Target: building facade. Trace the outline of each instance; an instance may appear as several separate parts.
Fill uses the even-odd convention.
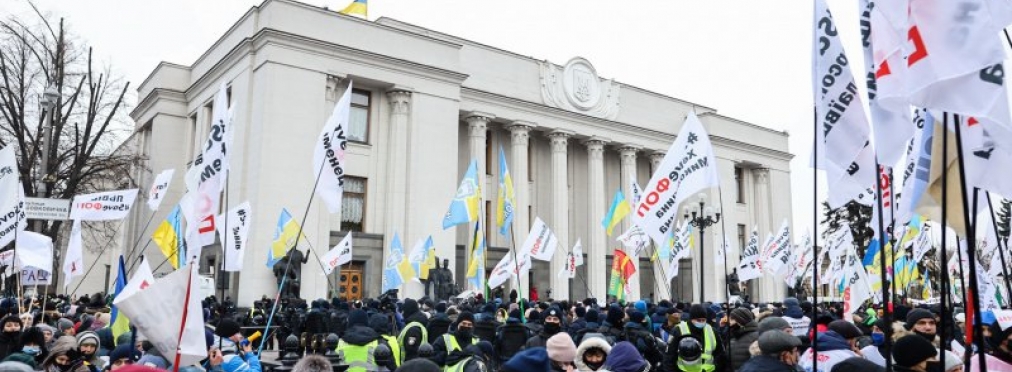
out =
[[[149,234],[185,192],[181,175],[207,137],[214,93],[224,83],[228,88],[236,126],[226,198],[229,207],[250,201],[253,223],[242,272],[220,275],[220,247],[205,247],[200,271],[212,276],[241,305],[276,292],[277,281],[265,261],[282,207],[299,220],[305,215],[303,250],[311,259],[303,268],[303,298],[331,297],[342,278],[349,283],[349,296],[379,296],[384,254],[396,232],[409,252],[417,240],[432,236],[440,261],[447,259],[457,282],[463,284],[471,225],[442,230],[442,218],[471,159],[478,160],[489,249],[486,266],[490,271],[514,241],[523,243],[532,221],[540,216],[558,235],[560,251],[551,262],[536,261],[529,277],[521,280],[522,289],[533,285],[542,297],[562,298],[604,297],[615,237],[630,225],[626,220],[611,238],[600,225],[614,192],[620,189],[630,196],[632,180],[645,185],[690,111],[699,115],[715,146],[722,187],[708,192],[704,201],[721,213],[722,222],[706,231],[703,262],[695,250],[682,264],[678,276],[669,284],[648,257],[638,258],[639,271],[630,284],[633,296],[698,300],[700,264],[705,274],[705,300],[724,300],[724,267],[713,263],[714,232],[724,231],[739,247],[755,225],[763,235],[792,217],[787,134],[720,115],[714,109],[599,77],[590,62],[578,56],[563,64],[532,58],[388,18],[366,21],[290,0],[268,0],[248,11],[190,67],[162,62],[138,88],[140,102],[131,114],[138,126],[128,145],[145,155],[147,169],[139,171],[144,186],[162,169],[175,168],[177,175],[153,224],[144,229],[151,212],[139,209],[125,224],[124,242]],[[311,164],[314,141],[340,95],[354,83],[344,199],[342,213],[330,215],[320,200],[311,200],[315,172]],[[513,238],[507,240],[494,226],[500,148],[504,152],[517,190]],[[354,262],[327,277],[315,259],[351,231],[354,239]],[[557,278],[566,250],[580,240],[586,257],[576,279]],[[786,291],[782,279],[766,276],[749,284],[753,299],[779,299]],[[423,285],[408,280],[401,295],[419,296]],[[729,268],[739,261],[736,253],[728,257]],[[136,248],[124,246],[125,254],[137,256]]]

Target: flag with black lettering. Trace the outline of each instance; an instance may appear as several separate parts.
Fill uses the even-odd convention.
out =
[[[874,163],[874,149],[870,146],[871,140],[870,128],[851,69],[836,27],[825,0],[817,0],[814,13],[813,58],[813,90],[817,127],[816,133],[818,148],[813,151],[813,161],[817,168],[825,170],[829,187],[828,200],[831,208],[838,208],[868,188],[876,178]]]
[[[759,255],[760,257],[758,227],[754,226],[747,243],[743,250],[741,260],[737,270],[739,280],[743,282],[749,280],[761,277],[761,268],[758,263]]]
[[[138,193],[138,189],[129,189],[80,195],[74,196],[71,206],[70,219],[84,221],[95,221],[120,220],[124,218],[129,214]]]
[[[680,203],[697,193],[705,189],[719,186],[719,177],[716,169],[717,165],[709,137],[702,124],[694,113],[689,112],[678,135],[643,191],[641,198],[633,213],[634,223],[639,226],[659,245],[663,246],[667,243],[668,231],[677,216]]]
[[[767,272],[780,275],[787,266],[790,255],[790,231],[788,222],[785,218],[777,234],[773,238],[764,248],[761,260],[762,266]]]
[[[190,204],[192,209],[193,219],[187,213],[188,223],[199,220],[206,227],[197,230],[197,241],[200,247],[188,247],[190,251],[215,243],[216,217],[218,213],[221,195],[224,188],[229,166],[228,161],[228,152],[233,134],[233,112],[229,105],[227,85],[222,84],[213,99],[212,118],[207,140],[185,175],[185,179],[188,192],[192,194],[195,202]]]
[[[147,203],[151,211],[157,211],[159,208],[161,203],[164,198],[171,183],[174,173],[174,169],[166,169],[156,176],[152,185],[148,192],[148,198]]]
[[[897,43],[898,39],[886,12],[896,8],[896,4],[902,4],[906,2],[894,1],[874,2],[870,0],[860,0],[862,42],[866,75],[866,83],[877,157],[880,164],[895,164],[902,157],[906,142],[913,136],[915,128],[910,121],[910,108],[905,96],[891,94],[879,95],[878,75],[876,71],[881,71],[886,82],[894,76],[889,76],[890,60],[895,60],[902,44]]]
[[[314,153],[313,170],[319,173],[317,193],[327,206],[330,213],[337,213],[341,211],[345,170],[346,131],[350,118],[350,104],[353,84],[349,81],[348,87],[335,106],[331,115],[328,119],[317,139]]]
[[[5,246],[15,239],[16,231],[23,231],[27,225],[24,220],[25,216],[23,206],[24,192],[20,181],[14,146],[8,145],[0,150],[0,247]]]
[[[251,224],[251,206],[248,200],[232,209],[228,213],[224,218],[226,223],[222,225],[219,235],[223,241],[224,256],[223,263],[223,270],[229,272],[235,272],[243,270],[244,256]]]
[[[323,262],[325,274],[329,275],[337,268],[351,261],[353,252],[352,235],[350,231],[339,243],[321,257],[321,261]]]

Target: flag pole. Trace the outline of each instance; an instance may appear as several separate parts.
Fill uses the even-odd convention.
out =
[[[512,246],[511,250],[513,258],[517,280],[517,287],[519,287],[520,291],[518,291],[518,298],[519,306],[521,314],[521,319],[522,323],[526,324],[526,319],[524,305],[523,287],[520,275],[519,263],[517,259],[516,251],[515,232],[515,224],[511,223],[510,226],[510,234],[511,232],[510,242]]]
[[[966,173],[962,140],[960,119],[958,114],[954,114],[957,151],[957,160],[959,164],[959,175],[961,195],[963,203],[963,215],[966,228],[967,246],[973,249],[968,249],[969,286],[972,293],[968,296],[968,302],[972,304],[975,320],[973,327],[973,340],[979,350],[984,350],[983,336],[981,316],[979,286],[976,267],[976,240],[975,221],[971,221],[969,198],[966,188]],[[987,369],[985,353],[978,353],[981,371]],[[976,209],[977,195],[975,191],[972,198],[973,204],[972,208]],[[969,365],[970,359],[965,362]]]
[[[996,240],[998,245],[997,249],[1001,262],[1001,267],[1006,291],[1012,290],[1012,284],[1010,280],[1003,249],[1008,249],[1007,240],[1005,243],[1003,248],[1002,245],[1002,240],[997,235],[998,228],[989,191],[985,191],[985,195],[988,205],[989,212],[991,217],[992,227],[996,233]],[[1012,298],[1012,296],[1006,298],[1005,302],[1008,302],[1008,298]],[[1007,304],[1002,304],[1007,306]]]
[[[223,276],[227,276],[225,269],[227,257],[225,245],[226,238],[223,235],[220,240],[220,244],[222,245],[222,259],[219,268],[215,270],[216,276],[216,284],[221,286],[221,291],[219,299],[220,303],[224,305],[225,299],[225,284],[222,279]],[[224,200],[224,206],[223,231],[227,234],[229,234],[228,226],[229,214],[229,194],[230,192],[228,172],[226,170]],[[224,309],[222,309],[222,313],[224,316]]]
[[[666,290],[665,298],[670,298],[671,294],[670,281],[668,280],[665,272],[663,259],[657,253],[657,260],[653,263],[658,267],[661,274],[665,279],[662,289]],[[657,244],[650,238],[651,247],[656,254],[657,252]]]
[[[177,339],[177,344],[175,358],[173,365],[173,372],[179,372],[181,357],[181,345],[183,336],[185,329],[186,320],[188,313],[188,304],[191,296],[193,268],[189,267],[190,272],[188,278],[186,293],[184,301],[179,335]],[[192,261],[190,264],[193,265]]]
[[[877,238],[879,242],[880,252],[880,263],[881,289],[883,304],[885,305],[884,314],[891,319],[893,302],[890,296],[890,286],[894,285],[896,278],[895,269],[893,273],[892,281],[887,284],[887,264],[889,253],[894,252],[893,245],[887,245],[887,238],[890,234],[885,231],[884,220],[882,185],[882,181],[883,169],[880,165],[876,153],[875,164],[875,188],[877,195],[876,202],[878,221],[877,225],[878,229]],[[891,337],[886,337],[885,344],[885,355],[891,355],[892,351],[892,342]],[[886,370],[892,370],[892,362],[891,358],[885,358]],[[895,262],[895,253],[893,253],[891,259]]]
[[[721,228],[722,234],[720,246],[716,249],[721,249],[724,267],[723,270],[725,286],[725,296],[727,307],[725,311],[725,316],[729,318],[731,310],[730,291],[730,284],[728,283],[727,260],[728,253],[726,249],[727,245],[726,228],[726,222],[727,216],[725,213],[725,218],[721,219]],[[722,196],[722,188],[718,186],[718,201],[720,205],[721,212],[724,206]],[[730,353],[726,353],[728,364],[733,370],[733,362],[730,357]],[[725,350],[730,350],[730,337],[727,337],[725,341]],[[702,266],[706,262],[701,262]],[[802,272],[802,279],[804,274]],[[702,250],[702,245],[700,249]]]
[[[131,247],[135,248],[145,236],[145,233],[149,227],[155,216],[158,210],[152,211],[152,212],[144,226],[139,232],[140,232],[138,237],[132,245]],[[140,261],[140,257],[142,257],[147,247],[150,245],[151,239],[148,240],[148,241],[138,254],[137,258],[133,259],[129,268],[130,270]],[[128,254],[127,260],[130,261],[130,254]]]
[[[942,273],[942,290],[940,301],[943,314],[940,318],[938,333],[942,344],[946,344],[946,328],[948,323],[944,311],[946,308],[946,300],[951,301],[949,290],[949,274],[947,266],[948,262],[947,251],[947,233],[946,229],[948,209],[948,181],[947,162],[948,156],[948,113],[943,111],[942,142],[942,163],[941,167],[942,171],[941,176],[942,180],[941,185],[942,198],[941,209],[941,231],[940,266],[943,266]],[[946,353],[940,353],[940,364],[945,365]],[[958,243],[957,241],[957,253],[959,252]]]
[[[818,112],[817,106],[813,106],[813,135],[812,158],[813,167],[812,171],[813,175],[812,196],[812,203],[813,213],[812,217],[813,229],[813,246],[817,246],[814,240],[818,233],[818,208],[819,206],[817,188],[818,190],[818,170],[819,158],[818,154],[819,140],[818,131],[822,129],[819,127]],[[817,319],[819,306],[818,295],[818,287],[819,283],[818,278],[818,253],[813,258],[813,302],[811,319]],[[812,370],[818,370],[818,351],[816,347],[812,347],[813,357],[813,363]],[[817,345],[818,332],[812,332],[812,336],[811,345]]]

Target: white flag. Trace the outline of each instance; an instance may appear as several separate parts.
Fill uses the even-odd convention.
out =
[[[350,106],[352,91],[352,84],[349,80],[348,87],[335,106],[331,115],[328,119],[316,141],[314,154],[313,169],[319,173],[317,193],[327,206],[330,213],[337,213],[341,211],[345,170],[346,131],[350,118]]]
[[[638,225],[633,224],[626,232],[616,238],[616,240],[622,244],[624,252],[628,252],[629,256],[638,258],[643,251],[650,242],[650,238],[646,234]]]
[[[769,244],[765,245],[761,261],[763,266],[767,272],[779,275],[788,263],[790,250],[790,235],[788,222],[785,218],[777,234]]]
[[[582,244],[580,239],[578,239],[572,250],[575,257],[575,266],[582,266],[584,263],[582,248]]]
[[[68,246],[63,265],[64,281],[64,285],[65,289],[70,284],[74,277],[82,275],[84,271],[83,244],[81,232],[81,221],[74,219],[68,242]]]
[[[759,236],[757,226],[754,226],[748,242],[743,252],[737,273],[740,281],[744,282],[745,281],[757,278],[762,276],[761,269],[758,262],[760,256],[759,245]]]
[[[537,217],[526,240],[521,248],[520,252],[527,252],[532,258],[544,261],[550,261],[557,247],[558,241],[554,234],[540,218]]]
[[[848,256],[848,275],[847,273],[848,282],[845,286],[843,297],[848,300],[844,302],[844,314],[853,314],[866,300],[871,298],[870,290],[865,269],[852,251]],[[852,317],[845,317],[848,321],[853,322]]]
[[[508,280],[516,280],[517,277],[525,275],[530,268],[532,263],[529,255],[524,253],[518,253],[516,256],[520,262],[518,265],[514,259],[514,255],[508,252],[494,267],[488,281],[489,288],[495,288],[500,286]]]
[[[808,273],[815,255],[815,251],[810,231],[806,231],[802,238],[802,242],[793,253],[790,263],[787,268],[788,273],[784,280],[790,288],[794,288]]]
[[[570,279],[575,278],[577,265],[576,264],[576,255],[572,252],[568,252],[562,270],[558,273],[557,277],[561,278],[565,277]]]
[[[32,267],[48,272],[52,272],[53,252],[53,243],[51,238],[45,235],[29,231],[25,231],[18,234],[16,244],[18,262],[16,266],[21,269]]]
[[[192,210],[188,212],[184,209],[189,221],[201,221],[201,227],[197,229],[200,247],[215,244],[216,223],[215,219],[219,209],[221,194],[224,189],[229,165],[228,153],[234,130],[233,112],[229,105],[226,86],[222,84],[214,98],[211,128],[207,139],[201,153],[197,155],[185,177],[188,192],[193,202],[189,204]]]
[[[350,231],[342,240],[325,254],[321,259],[324,265],[325,274],[329,275],[337,268],[350,262],[351,262],[353,253],[352,234]]]
[[[151,211],[157,211],[171,183],[174,173],[174,169],[167,169],[158,174],[148,192],[148,199],[147,203]]]
[[[205,198],[203,194],[198,192],[188,191],[181,199],[179,203],[180,208],[186,221],[186,225],[184,233],[188,252],[198,252],[205,246],[214,244],[215,233],[218,228],[218,217],[214,212],[218,209],[210,210],[211,201]]]
[[[187,268],[178,270],[156,281],[146,289],[124,298],[118,298],[113,302],[123,314],[129,317],[131,324],[150,341],[160,353],[170,359],[179,354],[179,365],[184,366],[192,365],[207,357],[199,289],[199,276],[197,272],[197,265],[191,265]]]
[[[127,298],[146,289],[156,282],[155,280],[147,257],[143,257],[136,270],[118,296],[114,297],[114,302],[118,302]]]
[[[220,231],[219,234],[223,240],[224,257],[223,262],[223,270],[227,272],[235,272],[243,270],[244,255],[246,248],[250,227],[252,223],[251,218],[251,206],[249,201],[245,201],[229,211],[226,218],[225,216],[226,224],[221,227],[229,231]]]
[[[862,38],[869,102],[869,109],[871,115],[877,156],[880,164],[895,164],[903,155],[903,151],[908,140],[913,136],[915,128],[910,121],[910,108],[906,99],[888,95],[878,96],[877,71],[882,71],[884,80],[890,79],[887,75],[891,68],[888,58],[897,56],[900,47],[895,32],[881,8],[896,7],[892,4],[879,4],[883,3],[902,3],[897,1],[889,2],[873,2],[869,0],[861,0],[861,20]],[[876,48],[876,43],[883,43],[882,48]],[[876,54],[881,58],[875,59]]]
[[[0,247],[5,246],[15,239],[16,231],[23,231],[27,225],[24,221],[25,217],[23,206],[24,200],[23,188],[20,182],[14,146],[9,145],[0,150]]]
[[[874,158],[874,149],[870,147],[870,129],[844,48],[838,36],[836,27],[825,0],[817,0],[814,13],[815,32],[813,39],[813,91],[816,108],[818,147],[815,160],[819,169],[824,169],[830,189],[828,200],[831,208],[837,208],[862,192],[875,179]]]
[[[640,226],[659,245],[664,246],[667,240],[668,230],[677,216],[679,204],[701,190],[719,186],[719,179],[716,167],[716,162],[708,135],[696,115],[690,111],[679,133],[644,190],[640,201],[633,212],[634,223]]]
[[[138,189],[122,190],[96,193],[74,196],[71,208],[70,219],[82,221],[91,221],[120,220],[126,217],[130,211],[138,193]]]
[[[714,260],[716,265],[722,265],[726,264],[725,257],[736,250],[731,246],[731,242],[726,233],[723,237],[723,244],[717,247],[715,250]],[[718,241],[719,236],[715,231],[714,236],[714,241]]]

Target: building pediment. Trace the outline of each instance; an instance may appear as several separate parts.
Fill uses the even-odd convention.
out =
[[[600,79],[591,63],[582,57],[573,57],[562,67],[547,61],[540,61],[540,79],[543,104],[549,106],[609,120],[614,120],[618,117],[620,109],[619,101],[620,95],[620,86],[611,79]]]

